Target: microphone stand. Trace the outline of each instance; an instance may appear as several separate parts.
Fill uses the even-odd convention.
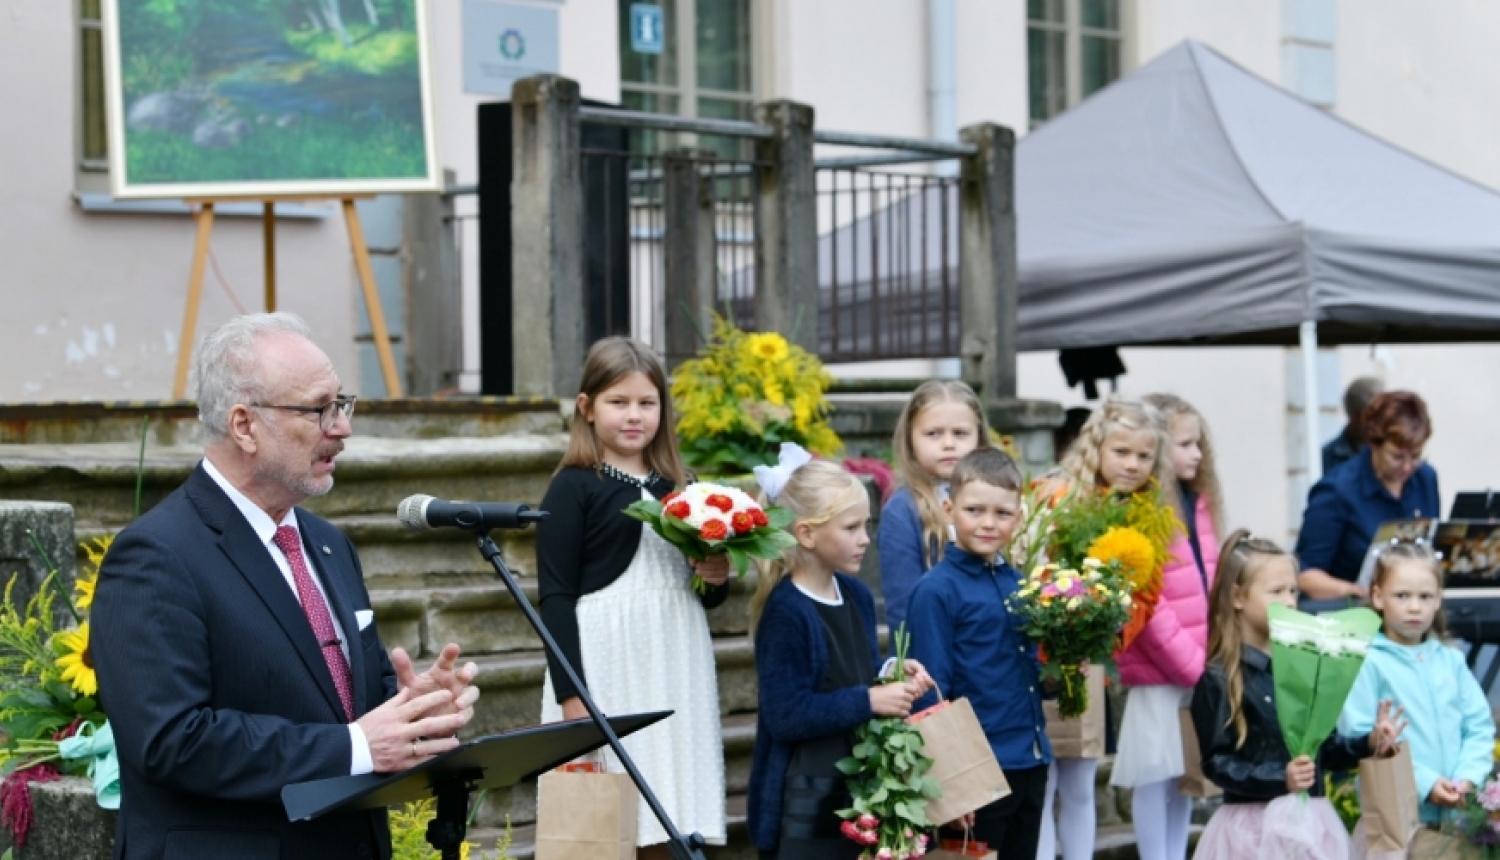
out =
[[[490,562],[528,621],[543,641],[547,654],[555,660],[577,691],[593,722],[604,736],[657,819],[668,833],[670,853],[675,860],[706,860],[702,850],[706,842],[698,832],[685,838],[676,827],[623,746],[617,734],[597,706],[535,609],[530,603],[502,558],[500,550],[485,529],[474,529],[478,547],[485,560]]]

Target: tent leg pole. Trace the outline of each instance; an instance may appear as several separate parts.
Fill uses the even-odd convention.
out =
[[[1316,321],[1309,320],[1301,323],[1299,332],[1303,372],[1304,425],[1306,468],[1310,486],[1321,478],[1321,451],[1319,425],[1320,403],[1318,393],[1318,335]]]

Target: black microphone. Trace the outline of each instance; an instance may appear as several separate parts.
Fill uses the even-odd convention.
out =
[[[422,530],[444,527],[454,527],[473,532],[487,532],[492,529],[523,529],[548,517],[548,512],[531,509],[528,505],[519,503],[491,503],[443,501],[427,495],[418,494],[410,496],[401,502],[397,511],[398,520],[410,528]]]

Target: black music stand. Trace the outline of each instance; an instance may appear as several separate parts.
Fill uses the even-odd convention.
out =
[[[334,812],[376,809],[435,796],[437,800],[436,814],[428,829],[428,841],[447,860],[457,860],[466,831],[470,793],[475,790],[506,788],[604,746],[609,740],[591,718],[534,726],[474,740],[407,770],[393,774],[371,774],[330,778],[287,785],[280,795],[290,821],[306,820]],[[630,734],[670,716],[670,710],[644,714],[608,717],[608,724],[618,736]]]

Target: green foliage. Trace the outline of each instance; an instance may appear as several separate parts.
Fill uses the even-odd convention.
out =
[[[427,825],[435,817],[435,801],[430,798],[422,801],[410,802],[391,809],[389,823],[392,842],[392,860],[440,860],[440,855],[426,840]],[[466,860],[510,860],[513,834],[510,822],[507,817],[505,833],[494,851],[475,853],[475,845],[471,842],[464,842],[461,847],[461,859]]]
[[[923,832],[933,828],[926,815],[927,800],[941,795],[940,785],[928,774],[933,762],[923,751],[924,741],[919,731],[904,719],[876,717],[857,729],[851,756],[839,761],[836,765],[846,777],[853,804],[837,814],[861,830],[875,830],[879,840],[867,853],[872,856],[884,847],[895,856],[907,856],[916,845]],[[903,624],[892,636],[895,647],[895,682],[905,681],[905,661],[910,638]],[[861,816],[873,816],[876,822],[871,828],[860,825]]]
[[[166,183],[190,179],[207,182],[349,178],[373,178],[422,177],[425,169],[424,143],[420,125],[371,119],[359,122],[306,116],[304,123],[288,130],[271,125],[254,125],[238,148],[212,149],[195,145],[189,137],[161,132],[133,131],[128,150],[128,172],[133,183]]]
[[[64,678],[57,659],[67,650],[59,645],[60,638],[53,618],[57,595],[55,571],[44,580],[24,608],[17,607],[12,595],[18,576],[11,576],[0,609],[0,723],[5,745],[0,750],[0,774],[56,759],[57,747],[54,735],[78,719],[101,724],[105,719],[95,697],[78,693]],[[60,763],[65,772],[82,772],[88,765],[84,761]]]
[[[1325,793],[1345,827],[1352,834],[1362,815],[1355,774],[1350,772],[1329,773],[1325,774]]]
[[[369,27],[349,26],[348,30],[354,42],[347,47],[336,34],[330,32],[304,31],[288,33],[286,38],[289,44],[313,58],[325,69],[352,71],[368,75],[380,75],[406,68],[414,68],[418,58],[417,34],[408,31],[373,30]]]

